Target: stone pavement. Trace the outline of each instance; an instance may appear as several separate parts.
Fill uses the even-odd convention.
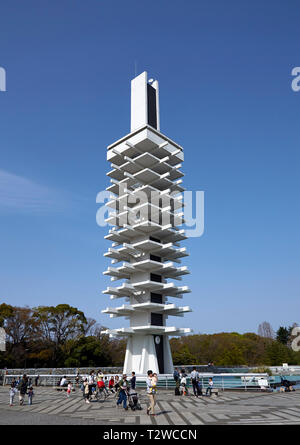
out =
[[[103,402],[94,401],[89,404],[85,404],[82,397],[82,393],[78,388],[68,400],[65,392],[58,392],[50,387],[46,388],[38,387],[35,391],[35,395],[32,407],[26,404],[22,406],[18,406],[18,393],[15,397],[15,403],[13,407],[9,407],[9,387],[0,387],[0,424],[79,424],[124,425],[191,425],[214,424],[224,425],[253,424],[300,424],[300,391],[289,393],[269,393],[224,391],[218,396],[196,398],[192,396],[174,396],[173,391],[160,390],[157,396],[156,417],[146,415],[147,396],[145,390],[139,389],[140,400],[143,411],[126,411],[120,407],[116,407],[116,400],[113,395]]]

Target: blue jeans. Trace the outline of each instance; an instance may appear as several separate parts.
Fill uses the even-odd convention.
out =
[[[119,396],[119,398],[117,402],[117,405],[121,404],[123,401],[123,408],[126,408],[127,406],[127,397],[125,391],[121,390]]]
[[[209,391],[209,396],[211,396],[212,391],[212,387],[210,386],[208,386],[206,390],[206,394],[207,396]]]

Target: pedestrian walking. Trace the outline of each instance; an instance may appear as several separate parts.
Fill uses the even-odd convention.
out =
[[[191,381],[192,383],[194,396],[198,397],[198,383],[199,375],[196,369],[196,367],[193,367],[193,371],[191,373]]]
[[[154,409],[156,402],[156,397],[157,375],[155,377],[152,371],[153,370],[148,370],[147,375],[146,381],[147,387],[147,394],[149,398],[149,405],[147,408],[147,414],[150,415],[150,414],[154,416],[155,415],[154,410]]]
[[[93,391],[94,391],[96,387],[95,378],[95,374],[94,370],[92,370],[89,375],[88,378],[89,391],[89,395],[91,398]],[[99,376],[99,373],[98,374]]]
[[[121,405],[123,402],[123,408],[126,410],[128,410],[127,401],[127,393],[129,389],[129,383],[127,380],[127,375],[125,374],[123,374],[123,376],[119,384],[119,397],[117,402],[117,406]]]
[[[32,405],[32,401],[34,394],[33,388],[34,387],[30,386],[27,393],[28,397],[28,405]]]
[[[15,386],[13,382],[10,387],[9,393],[10,399],[10,406],[13,406],[14,398],[17,391],[17,388],[16,390]]]
[[[38,386],[40,376],[38,374],[35,378],[35,386]]]
[[[106,375],[104,378],[104,389],[106,393],[107,397],[109,395],[108,388],[108,378]]]
[[[69,398],[71,394],[72,389],[72,385],[71,381],[68,382],[67,391],[67,397]]]
[[[19,395],[19,404],[22,406],[24,402],[25,396],[27,392],[28,383],[28,379],[26,375],[27,374],[24,374],[18,385]]]

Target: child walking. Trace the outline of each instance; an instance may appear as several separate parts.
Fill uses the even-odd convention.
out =
[[[9,391],[10,401],[10,406],[13,406],[14,397],[17,391],[14,385],[14,383],[12,383]]]
[[[69,399],[72,389],[72,385],[71,381],[68,382],[67,391],[67,396]]]
[[[34,395],[33,388],[31,385],[28,390],[28,405],[32,405],[32,399]]]

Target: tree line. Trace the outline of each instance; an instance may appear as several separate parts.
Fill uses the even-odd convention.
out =
[[[4,303],[0,305],[0,327],[4,327],[7,335],[6,350],[0,354],[0,368],[59,367],[80,367],[101,365],[102,366],[122,366],[126,347],[126,341],[111,339],[106,335],[101,334],[102,327],[93,319],[86,317],[83,312],[74,307],[64,304],[53,306],[40,306],[32,308],[11,306]]]
[[[126,339],[113,339],[100,333],[104,328],[91,318],[87,318],[83,312],[64,303],[56,306],[18,307],[2,303],[0,307],[0,327],[4,327],[7,335],[6,352],[0,352],[0,368],[15,368],[72,367],[123,366],[126,347]],[[213,363],[217,366],[270,366],[279,365],[285,362],[296,365],[300,365],[300,352],[293,351],[291,347],[291,331],[295,324],[289,327],[281,326],[275,333],[269,323],[265,322],[259,325],[258,334],[252,333],[239,334],[235,332],[227,333],[189,335],[185,337],[173,338],[170,341],[174,365],[202,364]]]

